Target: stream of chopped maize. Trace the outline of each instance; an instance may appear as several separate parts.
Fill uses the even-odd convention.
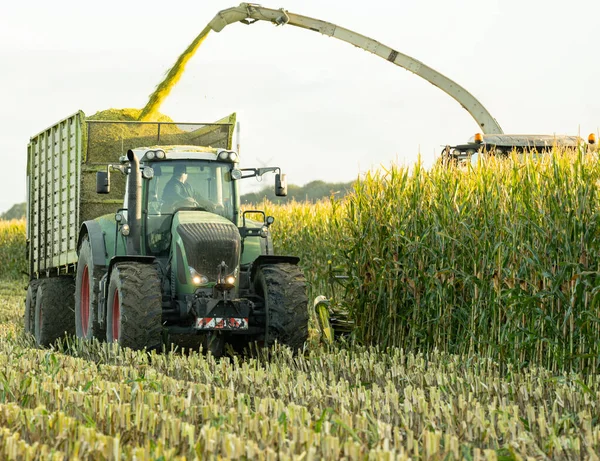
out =
[[[188,61],[193,57],[197,50],[206,38],[212,29],[207,25],[182,54],[178,58],[173,66],[167,73],[163,81],[156,87],[155,91],[151,94],[147,103],[143,109],[139,117],[139,121],[153,121],[159,110],[162,103],[182,76]]]

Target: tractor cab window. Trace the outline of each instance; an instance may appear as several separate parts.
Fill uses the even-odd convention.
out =
[[[198,160],[177,160],[173,161],[156,162],[151,166],[154,170],[154,178],[148,182],[148,203],[147,240],[150,251],[156,255],[168,250],[170,243],[170,225],[173,214],[180,209],[193,209],[206,211],[218,214],[234,222],[234,201],[233,182],[230,175],[231,164]]]

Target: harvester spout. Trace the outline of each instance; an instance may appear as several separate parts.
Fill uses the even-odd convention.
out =
[[[141,209],[142,180],[139,165],[139,160],[132,150],[128,150],[127,157],[130,163],[130,169],[127,181],[127,199],[128,221],[130,232],[127,241],[127,253],[131,255],[140,255],[140,249]]]
[[[238,6],[226,9],[221,11],[209,22],[208,26],[216,32],[222,31],[227,25],[247,19],[250,15],[250,12],[248,11],[247,4],[243,3]]]
[[[475,120],[484,134],[502,134],[503,130],[498,123],[483,105],[476,98],[460,85],[439,72],[419,61],[371,38],[332,23],[313,18],[292,13],[283,9],[266,8],[252,3],[242,3],[238,6],[220,11],[210,22],[206,28],[221,32],[227,25],[239,22],[249,25],[259,21],[267,21],[279,26],[287,24],[329,36],[346,42],[380,57],[419,76],[446,93],[458,102]]]

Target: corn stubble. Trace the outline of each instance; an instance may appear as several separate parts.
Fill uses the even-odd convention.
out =
[[[316,349],[295,357],[289,350],[276,348],[269,357],[215,359],[197,352],[156,354],[119,349],[106,344],[78,342],[68,338],[47,350],[36,349],[11,314],[21,310],[21,297],[15,289],[0,291],[5,302],[0,309],[0,457],[6,459],[237,459],[464,459],[515,459],[552,457],[556,459],[592,458],[600,449],[600,427],[596,416],[600,398],[600,388],[596,377],[565,373],[558,375],[537,366],[519,370],[510,366],[506,373],[491,359],[460,357],[437,351],[425,354],[369,347]]]

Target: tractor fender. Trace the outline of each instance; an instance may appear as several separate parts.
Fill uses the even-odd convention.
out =
[[[77,245],[77,249],[79,250],[82,240],[85,235],[87,234],[92,248],[92,253],[93,265],[98,266],[105,267],[107,254],[102,228],[96,221],[90,220],[83,223],[80,230]]]
[[[253,261],[251,266],[250,273],[250,279],[253,280],[256,274],[257,269],[262,266],[268,264],[276,264],[285,263],[295,265],[297,265],[301,258],[294,256],[270,255],[260,255]]]

